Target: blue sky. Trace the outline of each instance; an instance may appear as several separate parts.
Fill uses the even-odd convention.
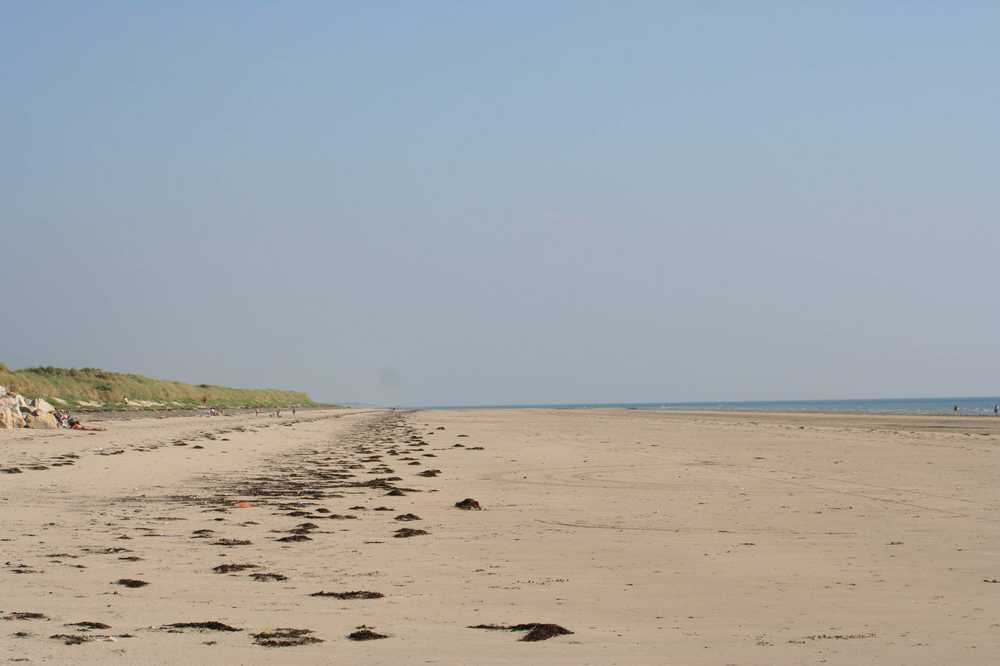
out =
[[[7,364],[91,365],[190,381],[303,388],[319,399],[401,403],[761,399],[1000,393],[997,155],[1000,151],[998,86],[1000,7],[992,3],[586,3],[59,3],[31,2],[0,5],[0,208],[8,305],[0,316]]]

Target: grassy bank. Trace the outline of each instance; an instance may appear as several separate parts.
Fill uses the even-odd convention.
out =
[[[57,406],[68,406],[76,409],[169,408],[187,408],[203,406],[228,407],[282,407],[314,404],[306,393],[274,389],[242,389],[203,384],[195,385],[174,381],[152,379],[140,375],[109,372],[93,368],[71,369],[48,367],[30,368],[13,371],[0,362],[0,385],[30,398],[41,397]]]

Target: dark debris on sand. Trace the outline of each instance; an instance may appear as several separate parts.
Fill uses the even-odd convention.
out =
[[[573,632],[558,625],[545,623],[524,623],[526,624],[508,625],[484,624],[470,626],[469,628],[518,632],[524,631],[529,632],[519,640],[526,642],[533,642],[545,640],[556,636],[573,634]]]
[[[429,532],[420,529],[404,528],[400,528],[393,534],[394,538],[406,538],[429,534]]]
[[[288,536],[276,539],[275,541],[287,543],[294,542],[313,541],[310,537],[304,534],[293,534]]]
[[[222,564],[212,568],[215,573],[224,574],[234,572],[238,572],[249,569],[260,568],[259,565],[244,563],[235,563],[231,564],[227,563],[228,564]]]
[[[132,552],[130,549],[122,547],[107,547],[103,548],[96,549],[90,548],[83,548],[84,552],[87,552],[93,554],[115,554],[119,553]]]
[[[276,573],[253,573],[249,576],[258,582],[278,582],[287,580],[287,576]]]
[[[423,520],[415,514],[411,513],[407,513],[405,514],[397,515],[394,519],[398,521],[406,522],[409,521],[416,521]]]
[[[10,621],[15,620],[45,620],[49,619],[45,614],[36,612],[13,611],[1,617],[4,620]]]
[[[480,503],[476,500],[471,498],[467,498],[463,500],[455,503],[455,507],[460,509],[467,510],[482,510]]]
[[[61,641],[66,645],[78,645],[93,640],[92,636],[76,634],[55,634],[50,636],[50,638]]]
[[[170,631],[177,631],[189,629],[204,631],[239,632],[244,629],[234,627],[218,621],[201,621],[199,622],[181,622],[162,625],[159,629]]]
[[[383,639],[388,638],[388,636],[374,631],[369,627],[361,624],[355,631],[348,634],[347,638],[354,641],[363,641]]]
[[[136,579],[131,579],[123,578],[116,581],[113,583],[115,584],[131,588],[138,588],[143,587],[149,585],[148,582]]]
[[[385,597],[382,593],[369,591],[330,592],[329,592],[322,591],[310,594],[310,596],[315,597],[330,597],[343,600],[372,599],[376,599]]]
[[[255,644],[266,647],[292,647],[323,642],[323,640],[310,635],[314,631],[306,629],[284,628],[277,628],[272,631],[263,632],[252,634]]]
[[[74,627],[78,627],[80,631],[85,631],[95,629],[111,629],[110,625],[104,623],[92,621],[80,621],[82,622],[69,623],[63,626]]]

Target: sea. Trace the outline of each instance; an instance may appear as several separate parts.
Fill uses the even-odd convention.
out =
[[[1000,409],[1000,396],[982,397],[887,398],[875,399],[794,400],[758,401],[672,402],[535,404],[424,406],[417,409],[456,410],[487,409],[523,409],[534,408],[557,409],[583,409],[616,408],[650,411],[722,411],[832,413],[936,415],[995,416],[995,409]]]

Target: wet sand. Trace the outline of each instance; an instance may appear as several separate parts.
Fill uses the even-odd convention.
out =
[[[276,418],[249,415],[108,421],[106,433],[0,431],[0,656],[30,663],[300,663],[793,664],[832,663],[983,664],[1000,660],[1000,496],[1000,419],[708,413],[653,413],[619,410],[517,410],[401,413],[332,409]]]

